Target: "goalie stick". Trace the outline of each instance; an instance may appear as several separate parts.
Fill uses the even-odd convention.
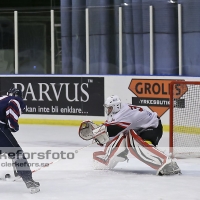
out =
[[[75,153],[77,153],[82,150],[98,142],[94,141],[92,143],[88,145],[77,150],[75,150]]]
[[[33,170],[32,173],[34,173],[44,168],[49,166],[50,165],[54,164],[61,160],[64,160],[61,158],[59,159],[58,159],[55,161],[48,163],[47,163],[43,166],[38,168],[38,169]],[[75,153],[77,153],[85,148],[86,148],[96,143],[97,142],[92,142],[92,143],[88,145],[77,150],[75,150]]]

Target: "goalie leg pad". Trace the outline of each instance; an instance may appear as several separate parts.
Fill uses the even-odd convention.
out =
[[[106,145],[104,151],[102,151],[94,152],[93,154],[94,168],[97,169],[112,169],[116,166],[118,162],[122,162],[128,159],[127,158],[128,151],[126,147],[126,136],[125,136],[122,134],[115,136],[111,141],[109,141]]]
[[[157,148],[146,142],[140,137],[132,130],[130,130],[127,136],[126,140],[127,146],[131,154],[133,155],[144,163],[148,165],[154,169],[158,169],[157,170],[165,163],[167,159],[167,155],[157,149]]]

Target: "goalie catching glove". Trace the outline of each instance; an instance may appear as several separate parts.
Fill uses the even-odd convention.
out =
[[[89,121],[84,121],[80,124],[79,131],[79,136],[84,140],[89,140],[94,139],[97,143],[98,145],[102,146],[109,141],[109,137],[107,131],[107,129],[105,125],[98,126],[94,123],[93,122],[88,120]]]

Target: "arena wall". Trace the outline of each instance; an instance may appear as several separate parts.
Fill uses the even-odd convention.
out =
[[[200,77],[156,76],[117,76],[111,75],[103,76],[81,75],[72,76],[62,75],[48,75],[44,76],[36,75],[33,76],[29,75],[22,76],[22,75],[6,75],[4,76],[0,76],[1,84],[1,95],[4,95],[9,88],[13,86],[24,90],[24,100],[27,104],[26,113],[23,113],[19,121],[20,124],[37,124],[78,126],[82,120],[91,120],[98,124],[102,123],[106,118],[103,106],[105,98],[113,94],[119,95],[122,101],[125,102],[149,109],[158,113],[162,120],[165,132],[169,130],[169,83],[173,80],[200,81]]]

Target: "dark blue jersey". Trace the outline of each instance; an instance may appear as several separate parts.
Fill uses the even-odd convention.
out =
[[[18,97],[12,96],[3,96],[1,97],[0,98],[0,123],[2,124],[6,124],[10,128],[12,132],[15,132],[19,130],[18,120],[21,114],[25,109],[25,104],[21,98],[17,96]]]

